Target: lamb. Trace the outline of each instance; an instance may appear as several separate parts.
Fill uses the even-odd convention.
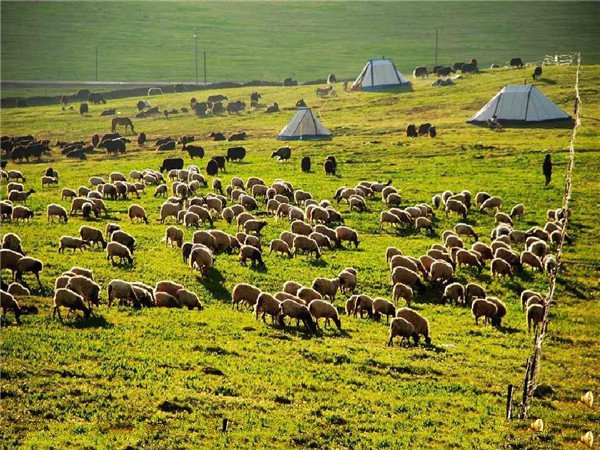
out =
[[[302,287],[297,291],[296,296],[302,300],[307,304],[308,304],[313,300],[318,299],[322,299],[323,298],[321,294],[314,289],[306,287]]]
[[[62,220],[66,224],[68,220],[67,212],[65,208],[60,205],[52,203],[47,206],[47,221],[53,221],[55,216],[58,216],[59,224]]]
[[[406,320],[411,323],[414,328],[413,338],[416,345],[418,344],[420,336],[423,336],[427,345],[431,345],[431,341],[429,327],[429,322],[422,315],[415,311],[409,308],[402,308],[397,311],[396,316],[398,318],[402,318]]]
[[[524,216],[524,205],[522,204],[517,204],[511,209],[510,216],[512,218],[519,218],[519,220],[523,220]]]
[[[352,295],[346,302],[345,307],[346,315],[350,315],[353,314],[356,305],[356,301],[357,295]]]
[[[293,240],[293,248],[294,256],[300,252],[304,252],[310,255],[314,253],[316,259],[320,259],[321,255],[319,247],[316,241],[306,236],[301,235],[297,235]]]
[[[165,236],[164,240],[166,245],[171,245],[171,247],[174,243],[177,247],[181,248],[183,244],[184,234],[183,230],[174,226],[169,226],[165,231]]]
[[[155,295],[156,307],[175,308],[180,308],[183,306],[179,302],[176,297],[168,293],[164,292],[157,292]]]
[[[78,293],[87,303],[91,311],[92,305],[99,306],[100,302],[100,286],[85,276],[77,275],[70,278],[66,288]]]
[[[8,249],[18,253],[24,256],[25,254],[22,248],[21,244],[21,240],[19,236],[13,233],[8,233],[3,236],[2,243],[1,247],[4,249]]]
[[[131,254],[135,253],[134,252],[136,240],[132,236],[125,232],[121,230],[117,230],[111,233],[111,240],[118,243],[123,245],[128,248]]]
[[[328,278],[319,277],[314,280],[312,284],[312,288],[318,292],[324,297],[330,298],[332,303],[335,301],[335,296],[339,288],[341,283],[340,278],[326,279]]]
[[[450,213],[456,213],[463,216],[463,220],[466,220],[468,210],[466,206],[461,202],[457,200],[452,199],[447,201],[445,207],[445,213],[447,218]]]
[[[189,258],[189,265],[192,270],[196,269],[200,271],[203,276],[207,276],[209,271],[212,267],[214,260],[213,254],[208,247],[202,246],[193,247]]]
[[[369,317],[373,317],[373,300],[370,296],[364,295],[356,295],[351,297],[351,299],[354,298],[354,302],[355,306],[352,314],[356,317],[358,313],[362,319],[365,311]]]
[[[302,285],[296,282],[292,281],[288,281],[283,284],[283,291],[290,294],[295,295],[297,295],[297,293],[302,287]]]
[[[466,285],[464,299],[467,305],[471,307],[473,298],[486,298],[486,293],[483,287],[475,283],[469,283]]]
[[[415,227],[417,230],[424,229],[428,230],[430,233],[434,233],[434,232],[431,220],[425,217],[418,217],[415,221]]]
[[[507,311],[505,305],[498,298],[494,297],[487,297],[486,300],[493,303],[497,309],[496,313],[491,320],[491,324],[500,328],[502,319],[506,315]]]
[[[512,279],[514,275],[512,266],[507,262],[503,259],[497,257],[492,260],[491,269],[492,275],[497,277],[504,276],[508,276]]]
[[[441,195],[437,194],[435,194],[432,198],[432,206],[433,204],[434,208],[439,209],[442,203],[442,199]]]
[[[65,307],[71,310],[78,310],[82,311],[86,319],[90,317],[91,311],[85,304],[82,296],[66,288],[60,288],[55,291],[53,313],[53,319],[57,313],[61,323],[63,320],[60,311],[60,306]]]
[[[270,294],[262,292],[258,297],[254,308],[255,317],[258,321],[259,317],[259,314],[262,313],[261,317],[264,323],[266,314],[270,314],[271,318],[273,324],[280,313],[280,309],[281,301],[274,297]]]
[[[410,322],[403,318],[396,317],[391,321],[390,326],[390,336],[388,341],[387,346],[393,346],[393,337],[401,337],[399,345],[404,341],[410,344],[410,337],[415,335],[415,328]]]
[[[501,208],[502,204],[502,199],[499,197],[494,196],[489,198],[482,203],[480,207],[480,212],[486,212],[495,208],[497,211]]]
[[[107,244],[100,229],[95,228],[87,226],[81,226],[79,229],[79,233],[82,240],[92,245],[99,243],[104,250]]]
[[[62,236],[60,239],[60,244],[58,249],[58,253],[63,253],[65,249],[69,248],[73,250],[73,254],[78,249],[82,252],[85,247],[87,247],[88,243],[87,241],[75,237],[67,236]]]
[[[12,311],[14,314],[16,323],[20,326],[21,325],[20,316],[23,312],[17,301],[10,292],[7,292],[3,290],[0,290],[0,306],[2,309],[2,319],[4,319],[8,311]]]
[[[251,266],[264,267],[265,265],[263,261],[261,251],[254,247],[250,245],[242,245],[240,249],[239,256],[239,260],[241,265],[246,265],[246,261],[249,259],[251,262]]]
[[[539,324],[543,322],[545,314],[545,307],[541,305],[537,304],[533,304],[528,307],[526,317],[528,328],[528,332],[531,333],[531,326],[533,322],[534,328],[534,332],[536,332],[538,328]]]
[[[290,258],[294,257],[287,243],[284,241],[280,239],[274,239],[270,244],[270,250],[269,254],[271,254],[273,251],[282,253],[283,254],[287,254]]]
[[[484,323],[490,323],[497,314],[497,308],[495,304],[490,301],[486,299],[480,298],[476,298],[472,303],[471,310],[475,318],[475,324],[478,325],[478,320],[480,317],[484,317]]]
[[[253,307],[256,303],[261,292],[258,288],[252,285],[244,283],[239,283],[232,289],[232,310],[235,306],[235,308],[239,309],[239,304],[242,303],[246,304],[249,307]]]
[[[129,216],[131,222],[133,223],[135,219],[139,219],[143,221],[147,224],[149,223],[146,213],[144,209],[144,208],[139,205],[135,204],[133,204],[129,206],[128,211],[128,218]],[[162,208],[161,211],[162,213]]]
[[[236,217],[237,229],[238,231],[242,229],[246,221],[250,220],[254,220],[257,218],[251,214],[247,212],[242,212]]]
[[[21,285],[21,284],[14,282],[8,286],[7,292],[12,295],[17,297],[24,296],[29,296],[31,295],[29,290]]]
[[[445,303],[448,299],[452,303],[458,304],[459,303],[465,303],[465,288],[459,283],[455,282],[447,285],[441,299],[442,303]]]
[[[359,242],[358,233],[354,230],[348,227],[344,226],[338,226],[335,230],[336,236],[336,240],[340,243],[344,241],[347,241],[354,244],[356,249],[358,248]]]
[[[133,264],[133,259],[130,250],[126,246],[119,243],[119,242],[112,241],[107,244],[106,251],[107,255],[106,259],[114,264],[114,258],[118,257],[121,263],[126,259],[129,264]]]
[[[431,266],[429,275],[432,282],[439,281],[443,283],[447,283],[452,281],[454,275],[454,271],[452,265],[445,261],[441,260],[436,260]]]
[[[380,321],[382,315],[386,315],[386,324],[389,323],[389,317],[395,318],[394,317],[396,313],[396,309],[393,303],[389,301],[382,298],[376,298],[372,304],[372,309],[373,319],[378,322]]]
[[[532,252],[528,251],[522,251],[520,258],[520,262],[522,266],[529,265],[532,269],[538,269],[541,273],[543,270],[543,266],[542,262],[539,257]]]
[[[479,241],[478,240],[479,237],[472,226],[464,223],[457,223],[454,228],[457,234],[458,235],[469,236],[473,237],[475,241]]]
[[[325,326],[328,326],[330,320],[333,320],[338,329],[341,330],[342,328],[340,319],[338,313],[337,309],[330,303],[323,300],[316,299],[316,300],[311,301],[308,307],[310,314],[314,317],[317,330],[319,328],[318,323],[319,319],[324,318],[325,320]]]
[[[177,291],[176,298],[178,302],[181,306],[186,307],[190,310],[197,308],[200,312],[203,308],[197,295],[194,293],[186,289],[181,289]]]
[[[308,308],[295,302],[292,300],[285,300],[281,303],[280,308],[279,321],[280,325],[285,325],[284,317],[289,317],[296,320],[297,322],[302,321],[308,330],[312,332],[316,332],[317,330],[316,325]]]
[[[456,257],[455,259],[457,266],[465,265],[469,267],[474,267],[478,269],[479,273],[481,273],[483,266],[479,258],[480,256],[479,254],[473,251],[469,251],[464,249],[459,249],[456,253]]]
[[[405,300],[409,308],[414,296],[412,288],[404,283],[399,282],[395,283],[392,291],[392,295],[393,301],[397,303],[400,298]]]
[[[267,222],[263,220],[259,220],[252,219],[248,220],[243,224],[243,228],[246,233],[251,234],[249,233],[254,233],[258,236],[260,236],[261,232],[261,231],[267,224]]]

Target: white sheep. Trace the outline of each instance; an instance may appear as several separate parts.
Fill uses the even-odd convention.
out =
[[[107,244],[106,251],[107,255],[106,259],[114,263],[114,259],[115,257],[119,258],[120,262],[124,262],[122,261],[126,259],[129,264],[133,264],[133,259],[130,250],[124,245],[118,242],[112,241]]]
[[[330,303],[326,301],[318,299],[315,299],[310,302],[308,306],[309,311],[315,320],[316,327],[319,328],[318,322],[321,318],[325,319],[324,324],[325,328],[330,325],[329,321],[332,320],[340,331],[342,329],[341,322],[337,309]]]
[[[66,288],[71,290],[82,296],[85,301],[87,301],[89,307],[91,310],[92,305],[99,306],[100,302],[100,293],[101,289],[99,285],[85,276],[77,275],[70,278]]]
[[[264,292],[260,293],[254,306],[254,311],[256,319],[259,320],[259,315],[262,313],[261,319],[265,322],[265,317],[267,314],[271,316],[272,323],[274,323],[276,318],[280,315],[280,309],[281,301],[270,294]]]
[[[410,322],[405,319],[400,317],[396,317],[391,321],[390,326],[390,336],[388,341],[387,346],[393,346],[393,337],[401,337],[399,344],[405,341],[410,344],[410,337],[415,336],[415,328]]]
[[[53,221],[55,216],[58,218],[60,224],[61,220],[66,224],[68,220],[67,212],[65,208],[60,205],[56,204],[49,204],[47,207],[47,221]]]
[[[238,308],[241,303],[245,304],[249,307],[253,307],[256,303],[258,298],[261,293],[260,289],[252,285],[245,283],[239,283],[232,289],[232,308]]]
[[[190,310],[197,308],[200,312],[203,308],[197,295],[194,293],[186,289],[181,289],[177,291],[176,298],[178,302],[182,307],[186,307]]]
[[[63,253],[65,249],[69,248],[73,250],[73,254],[78,249],[83,253],[83,249],[89,245],[87,241],[79,238],[68,236],[62,236],[60,239],[60,244],[58,249],[58,253]]]
[[[53,319],[57,313],[59,318],[62,323],[62,317],[60,311],[60,307],[65,307],[71,310],[78,310],[82,311],[86,319],[90,317],[91,311],[85,304],[82,296],[66,288],[60,288],[55,291],[53,313]]]
[[[447,285],[442,296],[441,300],[444,304],[448,299],[452,304],[453,300],[455,304],[461,303],[465,303],[465,288],[459,283],[455,282]]]
[[[495,304],[490,301],[482,298],[478,298],[473,301],[471,306],[471,310],[475,318],[475,324],[478,325],[478,319],[483,316],[485,320],[484,323],[491,323],[492,319],[496,316],[497,312],[497,308]]]

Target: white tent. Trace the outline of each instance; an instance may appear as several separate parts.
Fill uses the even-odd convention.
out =
[[[370,59],[364,67],[359,75],[352,85],[351,90],[375,91],[388,89],[404,85],[409,85],[410,83],[396,68],[393,61],[389,59]]]
[[[326,139],[330,139],[333,135],[327,128],[323,126],[313,113],[310,108],[304,107],[300,107],[287,125],[282,130],[277,137],[278,139],[285,140],[303,140]]]
[[[526,123],[567,120],[571,117],[559,108],[533,85],[507,85],[498,93],[482,108],[472,117],[466,122],[471,123],[485,123],[495,115],[496,115],[499,122]]]

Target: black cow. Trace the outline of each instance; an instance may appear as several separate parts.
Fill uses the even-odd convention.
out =
[[[217,175],[218,171],[218,166],[217,162],[213,159],[212,159],[210,160],[209,160],[206,167],[206,171],[209,176],[213,176]]]
[[[429,136],[432,138],[436,137],[437,134],[436,130],[434,126],[431,126],[429,129]]]
[[[209,137],[213,138],[214,141],[225,141],[226,139],[223,133],[219,132],[211,132],[209,135]]]
[[[113,154],[117,155],[119,153],[123,153],[126,151],[126,147],[125,142],[121,139],[117,138],[117,139],[103,141],[99,146],[99,148],[105,148],[108,154]]]
[[[96,133],[92,135],[91,140],[91,144],[95,147],[97,147],[100,141],[100,138],[98,134]]]
[[[100,141],[101,142],[108,140],[116,139],[121,137],[122,136],[118,133],[108,133],[104,135],[103,135]]]
[[[139,133],[137,140],[138,144],[138,145],[143,146],[147,140],[147,137],[145,133],[143,132]]]
[[[271,158],[277,157],[279,162],[280,161],[286,161],[290,159],[291,157],[291,148],[286,146],[287,147],[281,147],[279,148],[271,154]]]
[[[74,143],[67,145],[61,150],[61,154],[65,155],[71,151],[80,149],[84,147],[84,144],[82,143]]]
[[[105,110],[101,112],[100,116],[105,116],[116,115],[117,111],[116,112],[116,108],[112,108],[112,109]]]
[[[521,58],[512,58],[509,65],[512,67],[515,67],[522,68],[524,65]]]
[[[328,75],[327,80],[327,84],[331,84],[337,82],[336,76],[332,73]]]
[[[478,72],[478,68],[476,64],[468,63],[463,65],[461,71],[463,74],[468,73],[476,73]]]
[[[327,175],[335,175],[336,173],[337,166],[333,160],[327,159],[324,164],[324,168],[326,176]]]
[[[207,101],[212,103],[228,100],[228,97],[223,95],[212,95],[208,97]]]
[[[447,67],[442,67],[440,68],[435,72],[438,77],[443,76],[448,76],[451,74],[449,73],[454,73],[455,71],[452,67],[446,66]]]
[[[241,132],[239,133],[232,134],[228,139],[227,137],[227,141],[232,141],[245,140],[247,136],[246,132]]]
[[[195,140],[194,136],[182,136],[177,143],[186,144],[194,141]]]
[[[87,103],[81,103],[79,107],[79,111],[80,115],[87,114],[89,111],[89,107]]]
[[[452,69],[455,71],[462,70],[462,68],[465,64],[465,62],[456,62],[452,65]]]
[[[70,152],[65,155],[67,158],[84,160],[87,158],[85,153],[85,149],[80,149],[78,150],[74,150]]]
[[[171,141],[168,141],[159,145],[157,149],[159,151],[164,151],[173,150],[176,148],[176,144],[174,140],[169,140]]]
[[[184,164],[184,160],[181,158],[165,158],[159,170],[161,173],[166,171],[175,170],[180,170],[182,169]]]
[[[262,98],[262,94],[261,94],[257,92],[252,92],[250,96],[251,103],[252,102],[257,102]]]
[[[407,126],[406,131],[406,136],[409,137],[417,137],[418,135],[416,128],[417,127],[413,124],[411,124]]]
[[[542,67],[540,66],[536,66],[534,70],[534,72],[532,76],[534,80],[538,79],[542,74]]]
[[[230,147],[227,152],[226,159],[228,162],[231,161],[241,161],[245,158],[246,154],[246,149],[243,147]]]
[[[93,104],[98,104],[103,103],[101,104],[106,104],[106,101],[101,93],[90,93],[88,97],[88,101],[89,101]]]
[[[301,163],[301,168],[302,172],[309,173],[311,169],[311,161],[310,157],[306,156],[302,158]]]
[[[209,104],[206,102],[197,102],[193,104],[192,108],[195,112],[197,116],[203,117],[207,116],[207,112],[209,109]]]
[[[225,112],[225,108],[222,103],[223,102],[214,102],[212,106],[211,111],[213,115],[221,115]]]
[[[241,101],[235,101],[237,102],[232,102],[228,103],[227,107],[227,111],[229,114],[234,113],[238,113],[244,110],[246,106],[246,103]]]
[[[193,159],[195,157],[203,158],[205,154],[204,148],[200,146],[190,145],[184,144],[182,150],[183,151],[187,151],[189,156]]]
[[[429,130],[432,125],[429,123],[422,123],[418,128],[418,134],[419,136],[426,135],[429,133]]]
[[[226,160],[225,156],[217,155],[218,156],[213,156],[211,159],[215,161],[217,164],[218,169],[225,171],[225,164]]]
[[[420,67],[416,67],[413,72],[413,77],[416,78],[420,77],[421,78],[428,78],[428,72],[426,67],[424,66],[418,66]]]
[[[156,139],[156,145],[159,146],[166,143],[174,140],[173,138],[169,136],[169,137],[160,138]]]

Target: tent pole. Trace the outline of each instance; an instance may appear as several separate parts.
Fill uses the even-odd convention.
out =
[[[435,66],[439,65],[438,64],[438,29],[436,29],[435,40]]]

